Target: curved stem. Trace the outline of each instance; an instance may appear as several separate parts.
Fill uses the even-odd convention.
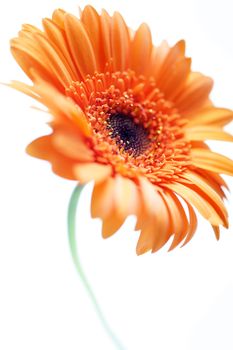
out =
[[[115,335],[106,320],[99,305],[97,300],[89,283],[86,277],[81,264],[76,245],[76,237],[75,233],[76,229],[76,214],[78,202],[82,191],[85,185],[77,185],[73,192],[69,203],[68,212],[68,228],[69,244],[73,260],[77,271],[95,309],[97,315],[103,327],[110,338],[118,350],[125,350],[125,349]]]

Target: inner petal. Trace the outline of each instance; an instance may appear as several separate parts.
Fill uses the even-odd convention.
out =
[[[142,154],[148,147],[150,143],[148,136],[148,132],[143,125],[136,123],[134,119],[130,115],[126,115],[122,113],[111,114],[107,121],[107,126],[110,131],[109,134],[111,138],[116,139],[117,144],[123,147],[125,151],[131,153],[135,156]]]

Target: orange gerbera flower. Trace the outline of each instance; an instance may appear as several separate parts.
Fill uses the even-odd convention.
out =
[[[46,106],[52,115],[51,123],[52,133],[35,140],[28,146],[27,151],[32,156],[47,160],[52,164],[53,171],[60,176],[84,183],[94,180],[94,188],[92,198],[92,216],[101,218],[103,222],[103,237],[109,237],[118,230],[128,216],[132,214],[137,217],[136,229],[141,230],[136,253],[141,254],[149,250],[157,251],[174,235],[170,250],[182,242],[186,244],[192,237],[196,229],[197,219],[193,207],[210,222],[218,240],[220,224],[228,228],[227,211],[223,203],[224,195],[223,188],[226,184],[220,174],[233,175],[233,161],[224,156],[214,152],[205,144],[205,140],[215,140],[232,141],[233,137],[223,130],[224,126],[232,120],[233,112],[227,109],[214,107],[209,98],[213,83],[212,79],[190,70],[191,59],[185,57],[185,44],[183,40],[171,47],[165,42],[158,46],[153,45],[150,31],[147,25],[143,24],[134,32],[128,28],[120,14],[115,12],[111,17],[104,9],[100,16],[92,6],[86,6],[80,15],[80,19],[62,10],[56,10],[51,19],[43,19],[43,31],[29,25],[24,25],[18,37],[11,41],[11,50],[17,62],[33,82],[33,87],[14,81],[12,86],[31,96]],[[187,206],[187,215],[183,205]]]

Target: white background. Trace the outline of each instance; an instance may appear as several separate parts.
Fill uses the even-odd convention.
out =
[[[44,114],[29,108],[34,104],[28,97],[0,85],[1,117],[0,140],[1,163],[0,199],[1,203],[0,244],[0,350],[88,350],[97,349],[110,350],[114,348],[102,329],[72,264],[67,242],[66,214],[68,202],[74,183],[58,177],[52,173],[48,163],[31,158],[24,153],[25,146],[34,138],[47,132]],[[164,249],[156,254],[148,254],[136,257],[135,249],[138,233],[133,232],[133,220],[128,220],[125,226],[115,236],[108,240],[101,239],[99,220],[90,220],[89,205],[91,190],[91,185],[83,193],[78,222],[78,243],[85,270],[108,319],[128,350],[233,350],[233,229],[232,198],[227,204],[230,214],[230,231],[222,230],[221,240],[216,242],[210,226],[201,219],[196,237],[184,248],[169,253]],[[99,11],[102,7],[110,11],[119,10],[125,17],[131,27],[136,28],[143,20],[150,25],[155,44],[166,38],[171,45],[181,38],[187,39],[187,54],[193,57],[193,68],[213,77],[216,83],[211,97],[218,106],[233,108],[233,46],[232,1],[175,0],[151,1],[104,1],[92,1]],[[15,79],[27,81],[9,53],[9,39],[16,35],[22,23],[40,24],[41,17],[50,17],[54,8],[61,7],[73,13],[78,13],[77,7],[86,5],[86,1],[52,1],[8,0],[2,5],[0,13],[0,81],[5,82]],[[232,145],[215,142],[215,149],[228,155],[232,156]],[[228,178],[231,190],[233,190],[233,182]]]

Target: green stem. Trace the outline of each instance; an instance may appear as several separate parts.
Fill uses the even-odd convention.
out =
[[[95,309],[97,315],[103,327],[110,338],[118,350],[125,350],[125,349],[115,335],[110,327],[103,314],[97,300],[87,279],[83,270],[78,253],[76,245],[76,234],[75,236],[76,228],[76,214],[78,202],[82,191],[85,185],[77,185],[73,192],[69,203],[68,212],[68,226],[69,244],[72,256],[76,269],[87,292],[90,298]]]

